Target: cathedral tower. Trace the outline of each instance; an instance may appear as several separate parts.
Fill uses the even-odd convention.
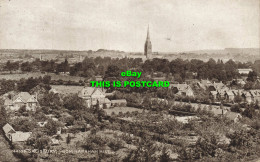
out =
[[[146,41],[144,47],[144,54],[146,57],[148,59],[152,57],[152,45],[150,40],[149,29],[149,25],[147,31],[147,36]]]

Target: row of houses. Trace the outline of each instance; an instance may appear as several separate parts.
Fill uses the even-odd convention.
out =
[[[4,105],[9,108],[9,109],[13,111],[17,111],[22,107],[24,106],[28,111],[35,111],[37,106],[39,105],[37,98],[37,95],[32,95],[27,92],[21,92],[17,94],[11,93],[6,94],[3,96],[4,100]]]
[[[215,91],[210,91],[209,97],[212,99],[217,100],[224,100],[229,102],[233,102],[236,96],[240,96],[241,97],[243,102],[251,103],[253,102],[260,101],[260,90],[250,90],[246,91],[242,89],[238,90],[233,90]]]
[[[197,82],[197,86],[200,88],[205,89],[203,90],[209,89],[209,91],[222,91],[230,89],[226,86],[226,85],[221,82],[214,82],[212,83],[211,81],[207,80],[202,80],[199,82]]]

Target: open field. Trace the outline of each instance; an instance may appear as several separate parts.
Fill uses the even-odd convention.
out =
[[[36,78],[34,77],[38,77],[46,75],[47,74],[43,74],[39,72],[33,72],[31,73],[14,74],[2,74],[0,75],[0,79],[13,80],[19,80],[23,78],[26,79],[33,77]]]
[[[19,80],[23,78],[26,79],[33,77],[36,78],[36,77],[40,77],[40,76],[42,77],[46,75],[47,75],[51,76],[52,80],[58,80],[69,81],[73,81],[77,82],[81,80],[84,81],[85,78],[83,77],[74,76],[64,75],[59,75],[52,73],[44,73],[36,72],[32,72],[30,73],[13,74],[2,74],[0,75],[0,79],[15,80]]]
[[[52,85],[51,88],[52,88],[58,92],[58,93],[63,94],[76,94],[84,88],[84,86],[74,86],[58,85]]]

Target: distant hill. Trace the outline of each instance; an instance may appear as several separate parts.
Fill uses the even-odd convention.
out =
[[[0,49],[0,54],[69,54],[73,53],[80,54],[85,54],[102,53],[110,53],[108,54],[115,53],[125,53],[124,51],[112,50],[100,49],[96,51],[89,50],[87,51],[83,51],[67,50],[57,50],[41,49]]]
[[[184,52],[187,53],[203,54],[207,53],[205,54],[239,54],[256,55],[260,55],[260,48],[224,48],[226,49],[212,50],[204,50],[190,51]]]

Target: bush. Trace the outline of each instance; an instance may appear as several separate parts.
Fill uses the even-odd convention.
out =
[[[232,112],[238,112],[238,113],[242,112],[239,105],[237,104],[233,105],[232,105],[230,109]]]
[[[117,151],[122,148],[123,148],[123,141],[119,140],[113,140],[115,139],[111,140],[110,141],[108,144],[108,145],[113,151]]]

